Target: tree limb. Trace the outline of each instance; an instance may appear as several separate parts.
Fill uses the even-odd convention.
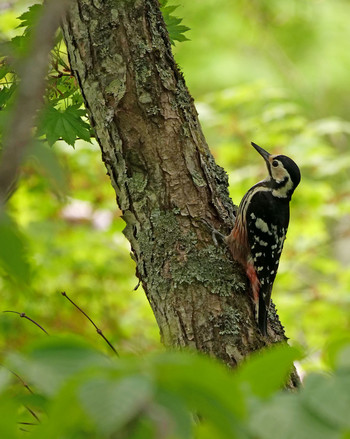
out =
[[[31,139],[32,135],[32,130],[37,113],[42,105],[45,88],[45,79],[48,69],[48,60],[49,54],[54,44],[54,40],[55,34],[60,24],[61,19],[67,8],[70,0],[47,0],[43,7],[43,12],[35,29],[35,33],[29,53],[20,68],[20,81],[15,103],[7,129],[4,134],[4,145],[0,163],[0,206],[5,203],[8,196],[17,179],[19,171],[20,165],[23,159],[25,150]]]

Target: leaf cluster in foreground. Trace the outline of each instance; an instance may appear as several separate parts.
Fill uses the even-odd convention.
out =
[[[20,437],[24,428],[27,432],[26,437],[45,438],[173,438],[260,438],[264,439],[297,438],[341,438],[350,433],[349,419],[346,415],[350,409],[349,385],[350,381],[350,348],[342,346],[332,352],[334,370],[330,375],[310,374],[301,390],[293,394],[282,389],[294,362],[301,354],[295,349],[282,344],[253,356],[235,371],[231,371],[213,360],[191,353],[161,353],[142,357],[110,358],[78,339],[46,337],[43,341],[33,346],[24,353],[9,353],[0,375],[0,411],[5,414],[0,423],[0,435],[8,439]]]

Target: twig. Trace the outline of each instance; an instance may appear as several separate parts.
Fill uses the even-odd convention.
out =
[[[52,75],[54,74],[49,75],[50,78],[53,78],[58,79],[64,76],[69,77],[73,77],[73,74],[71,73],[66,73],[59,71],[58,71],[57,75]]]
[[[65,292],[61,292],[61,293],[66,299],[72,303],[72,305],[78,309],[91,323],[95,328],[97,332],[105,341],[117,356],[119,357],[119,353],[117,351],[114,347],[104,335],[101,329],[99,329],[92,319],[72,300],[69,298]]]
[[[31,426],[35,425],[39,425],[36,423],[27,422],[21,421],[23,422],[18,422],[18,424],[25,425],[33,425]]]
[[[10,369],[2,365],[1,366],[3,367],[15,376],[22,384],[31,394],[35,394],[34,393],[25,381],[16,373]]]
[[[17,314],[22,318],[24,318],[30,321],[38,327],[45,333],[48,335],[49,335],[47,331],[39,324],[35,321],[29,317],[24,313],[22,313],[15,311],[9,310],[4,311],[2,312],[9,313],[13,313]]]
[[[133,291],[136,291],[139,287],[141,283],[141,280],[139,279],[137,284],[133,289]]]
[[[21,376],[20,376],[15,372],[2,365],[1,366],[3,367],[16,377],[27,390],[33,395],[34,393],[29,386],[23,379]],[[24,406],[28,411],[37,421],[40,425],[41,422],[39,418],[35,412],[29,407],[25,405]],[[32,424],[35,425],[39,425],[37,424]]]
[[[38,422],[38,423],[42,423],[41,422],[39,418],[34,411],[27,406],[24,406],[29,412]]]

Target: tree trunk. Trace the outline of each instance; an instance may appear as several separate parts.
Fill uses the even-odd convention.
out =
[[[71,65],[81,89],[104,161],[126,223],[124,233],[130,242],[139,277],[156,318],[164,345],[193,348],[220,359],[230,366],[236,365],[248,354],[268,344],[285,340],[284,331],[274,310],[270,313],[269,337],[263,338],[259,332],[253,314],[248,282],[241,267],[233,261],[225,243],[214,244],[210,229],[201,219],[206,220],[227,234],[232,226],[234,208],[227,191],[227,175],[215,162],[204,139],[192,99],[172,55],[170,43],[157,0],[92,0],[76,0],[62,26]],[[299,379],[293,373],[291,386],[295,386]]]

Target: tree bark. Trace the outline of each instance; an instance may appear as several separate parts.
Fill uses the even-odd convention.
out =
[[[75,0],[64,22],[63,29],[71,65],[81,89],[93,128],[102,152],[102,156],[126,224],[124,233],[130,242],[139,277],[159,326],[162,340],[168,346],[193,348],[220,359],[230,366],[234,366],[250,353],[266,345],[287,339],[274,309],[270,314],[269,336],[265,338],[259,333],[253,314],[248,282],[241,267],[233,261],[225,243],[214,244],[211,232],[202,219],[227,234],[232,226],[234,207],[229,197],[227,175],[215,162],[204,139],[193,102],[172,54],[168,36],[157,0]],[[290,387],[297,385],[298,377],[293,373]]]

